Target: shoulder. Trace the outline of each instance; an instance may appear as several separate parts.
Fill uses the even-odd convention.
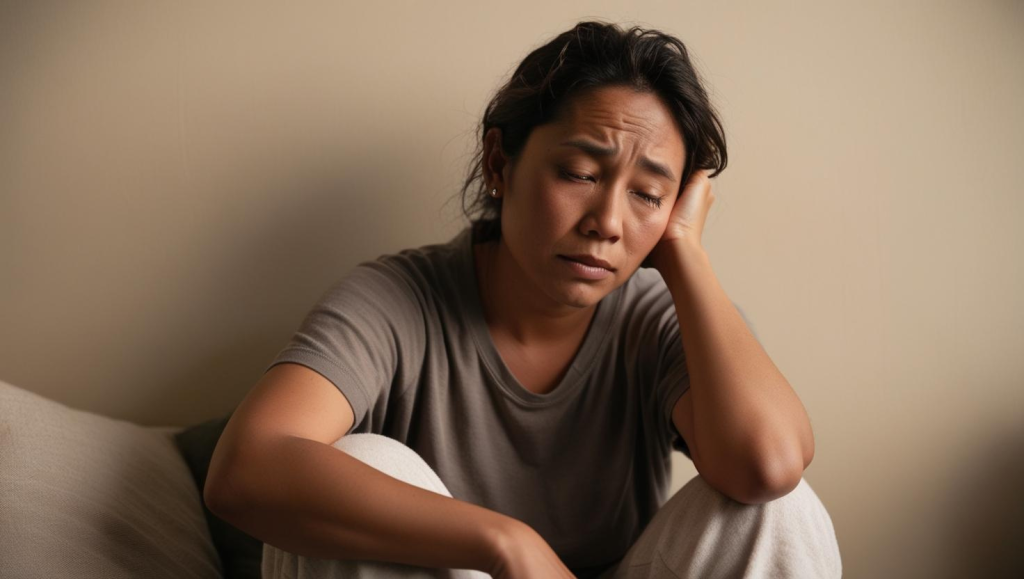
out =
[[[346,278],[352,282],[363,283],[369,292],[380,291],[395,297],[405,297],[422,304],[451,291],[460,270],[461,250],[461,235],[443,243],[434,243],[408,248],[396,252],[380,254],[377,258],[359,263]]]
[[[451,240],[441,243],[433,243],[404,249],[396,253],[383,254],[374,260],[363,264],[377,264],[405,275],[428,276],[435,275],[438,270],[447,271],[453,269],[461,256],[461,234]]]

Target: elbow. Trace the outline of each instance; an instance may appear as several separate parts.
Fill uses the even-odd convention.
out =
[[[813,459],[815,450],[813,435],[808,435],[807,440],[808,442],[802,447],[803,469],[805,469],[809,466]]]
[[[227,508],[223,493],[213,485],[208,478],[204,485],[202,495],[203,502],[207,509],[219,517],[223,515]]]
[[[810,444],[803,444],[795,440],[787,441],[776,440],[772,443],[761,438],[759,443],[750,443],[744,451],[725,460],[708,460],[706,456],[694,452],[693,461],[700,475],[712,486],[731,499],[744,504],[762,504],[784,496],[794,490],[802,480],[804,471],[814,457],[813,438]],[[722,454],[714,454],[716,458]]]
[[[210,471],[205,481],[202,494],[203,502],[212,513],[225,520],[245,504],[248,495],[240,481],[245,480],[245,476],[240,473],[238,468],[231,468],[211,463]]]
[[[701,471],[701,475],[713,486],[725,495],[738,502],[751,505],[765,503],[784,496],[796,488],[803,476],[805,455],[800,447],[787,445],[781,448],[766,449],[761,448],[749,453],[742,459],[714,463],[714,468]]]
[[[814,441],[808,425],[807,431],[802,435],[785,442],[780,440],[771,445],[758,449],[748,464],[756,465],[751,469],[751,474],[747,479],[749,485],[736,500],[748,504],[762,504],[783,497],[795,489],[803,478],[803,473],[813,460],[814,452]]]
[[[745,489],[735,499],[739,502],[752,505],[767,503],[787,495],[797,487],[802,478],[803,469],[789,468],[788,469],[770,473],[760,473],[754,477]]]
[[[731,499],[740,503],[752,505],[765,503],[784,496],[796,488],[802,478],[803,470],[797,465],[774,464],[767,466],[747,466],[743,468],[736,468],[726,473],[718,473],[698,470],[699,474],[712,486]]]
[[[763,456],[758,460],[752,462],[755,466],[751,468],[750,473],[745,479],[746,485],[742,487],[734,498],[739,502],[747,504],[762,504],[783,497],[795,489],[802,480],[805,466],[805,454],[798,449],[792,449]]]
[[[237,493],[232,494],[222,489],[219,484],[211,484],[211,480],[207,480],[204,486],[202,497],[206,508],[219,517],[223,519],[230,512],[236,509],[239,502]]]

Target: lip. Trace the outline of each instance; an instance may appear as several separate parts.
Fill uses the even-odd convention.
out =
[[[608,262],[591,255],[581,254],[579,255],[560,255],[560,257],[566,258],[583,263],[584,264],[605,269],[609,271],[617,271]]]
[[[605,279],[613,275],[611,270],[602,267],[589,265],[564,256],[559,255],[558,257],[575,278],[593,281],[597,281]]]

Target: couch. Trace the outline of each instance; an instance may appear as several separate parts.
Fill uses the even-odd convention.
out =
[[[258,578],[263,544],[217,517],[204,506],[202,491],[210,456],[231,414],[188,427],[148,427],[73,408],[0,380],[0,578],[42,578]]]

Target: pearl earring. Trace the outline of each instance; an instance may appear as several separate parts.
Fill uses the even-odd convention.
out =
[[[498,198],[499,194],[498,196],[497,188],[493,188],[490,194],[492,197],[497,198]]]

